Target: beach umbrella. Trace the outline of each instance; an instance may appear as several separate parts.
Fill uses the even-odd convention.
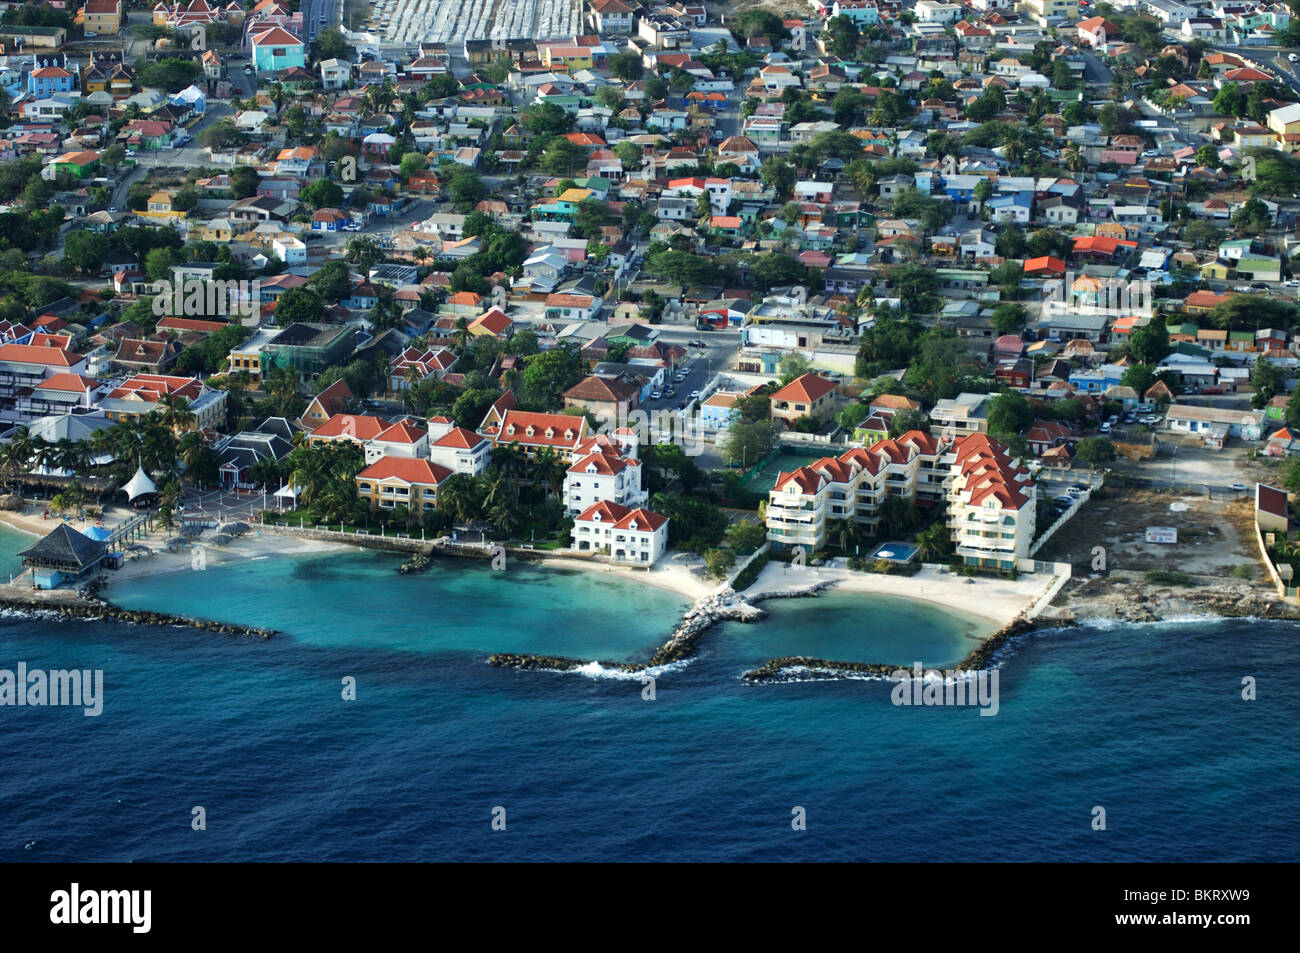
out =
[[[171,549],[189,545],[189,540],[182,536],[172,537],[165,542],[168,549]]]
[[[196,524],[189,524],[182,526],[180,531],[183,537],[190,539],[196,538],[204,532],[204,527]]]
[[[222,531],[229,534],[237,536],[245,534],[250,531],[250,525],[244,522],[235,522],[222,527]]]
[[[216,545],[226,545],[232,541],[233,537],[224,533],[219,533],[210,538],[210,542]]]

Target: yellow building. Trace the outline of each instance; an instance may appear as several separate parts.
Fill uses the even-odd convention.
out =
[[[199,232],[199,241],[219,243],[229,243],[233,238],[234,233],[232,223],[227,219],[216,219],[202,223]]]
[[[122,19],[122,7],[121,0],[87,0],[82,10],[79,19],[83,27],[85,35],[115,35],[120,32]]]
[[[390,509],[403,504],[413,513],[418,514],[436,507],[438,485],[454,474],[448,468],[424,459],[385,455],[356,475],[355,480],[358,498],[367,501],[372,509],[379,507]]]
[[[159,191],[149,197],[146,209],[135,214],[141,216],[159,219],[177,219],[186,217],[186,212],[172,209],[172,195],[165,191]]]
[[[1049,21],[1067,20],[1074,21],[1079,18],[1079,8],[1077,0],[1021,0],[1016,4],[1016,9],[1039,25],[1045,27],[1049,25]]]

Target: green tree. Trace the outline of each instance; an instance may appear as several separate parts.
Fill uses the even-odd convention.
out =
[[[1076,447],[1076,458],[1094,468],[1113,461],[1116,455],[1113,443],[1108,437],[1088,437],[1079,441]]]
[[[332,180],[327,178],[321,178],[313,181],[303,188],[300,194],[301,201],[312,209],[331,208],[337,208],[342,206],[344,199],[344,195],[340,186]]]
[[[68,234],[64,242],[64,255],[69,264],[77,270],[87,274],[97,274],[103,266],[103,262],[108,250],[108,239],[100,234],[79,229]]]
[[[275,318],[279,327],[286,327],[295,323],[312,323],[320,321],[323,315],[324,304],[320,296],[308,287],[297,287],[283,292],[276,301]]]

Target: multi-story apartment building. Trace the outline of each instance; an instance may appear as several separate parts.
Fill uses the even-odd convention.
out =
[[[880,441],[866,448],[855,448],[838,457],[827,457],[779,476],[769,495],[766,520],[769,540],[776,550],[801,547],[807,552],[824,548],[829,537],[829,525],[841,519],[853,520],[875,535],[881,522],[884,500],[895,494],[924,508],[944,499],[947,503],[947,524],[960,557],[969,565],[1013,570],[1016,559],[1028,556],[1035,529],[1036,488],[1029,482],[1029,473],[1010,458],[1004,446],[980,433],[954,438],[932,436],[912,430],[897,438]]]
[[[1037,486],[1030,481],[1029,471],[1012,458],[1003,445],[984,434],[974,434],[957,440],[953,446],[947,490],[947,522],[958,556],[965,565],[1008,570],[1016,568],[1018,559],[1027,558],[1036,532]]]
[[[939,400],[930,413],[932,429],[941,436],[956,437],[971,433],[987,432],[987,405],[988,395],[977,393],[961,393],[956,398]]]
[[[1077,0],[1021,0],[1017,4],[1017,10],[1038,25],[1044,27],[1066,21],[1071,21],[1079,19],[1079,8]]]

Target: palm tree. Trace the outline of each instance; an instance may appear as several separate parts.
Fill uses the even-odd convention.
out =
[[[292,479],[294,486],[299,490],[302,502],[309,505],[321,496],[330,476],[325,468],[320,454],[311,449],[303,449],[294,452],[290,458],[293,462]]]
[[[506,475],[500,467],[491,467],[480,478],[483,491],[483,499],[484,505],[492,506],[506,499],[506,489],[508,485],[508,480]]]
[[[827,528],[829,537],[834,540],[842,552],[847,553],[849,546],[855,539],[857,535],[857,525],[853,520],[846,518],[842,518],[832,521]]]
[[[285,416],[297,393],[297,381],[294,372],[286,367],[276,367],[267,381],[266,390],[275,403],[279,416]]]
[[[456,521],[464,521],[473,515],[473,486],[470,479],[461,473],[449,478],[438,487],[436,505],[439,511]]]
[[[165,394],[158,400],[158,409],[159,419],[163,426],[174,432],[178,432],[196,423],[196,417],[189,409],[189,399],[171,394]]]
[[[518,476],[524,459],[524,455],[517,441],[513,441],[506,445],[499,444],[490,451],[490,457],[494,465],[498,466],[511,481],[512,485],[517,493],[518,487]]]
[[[89,448],[91,457],[97,459],[111,455],[111,430],[107,428],[99,428],[92,433],[89,439]]]
[[[567,468],[555,450],[550,447],[541,447],[534,456],[534,477],[535,481],[548,487],[548,496],[558,494],[563,482]]]
[[[25,426],[21,426],[16,429],[13,437],[9,445],[9,452],[12,463],[16,470],[24,472],[30,468],[35,455],[35,448],[33,439],[30,435],[29,429]]]
[[[55,447],[39,436],[31,441],[35,469],[49,469],[55,465]]]
[[[455,326],[454,337],[458,348],[459,348],[463,354],[470,336],[467,317],[461,316],[456,319]]]
[[[1064,150],[1061,155],[1062,164],[1069,172],[1078,172],[1083,166],[1084,162],[1084,158],[1078,145],[1072,145]]]
[[[191,470],[198,465],[202,458],[205,445],[201,434],[197,431],[189,431],[180,438],[177,448],[181,461],[187,470]]]
[[[507,501],[503,501],[490,509],[487,515],[494,528],[508,539],[519,524],[519,515],[514,505]]]

